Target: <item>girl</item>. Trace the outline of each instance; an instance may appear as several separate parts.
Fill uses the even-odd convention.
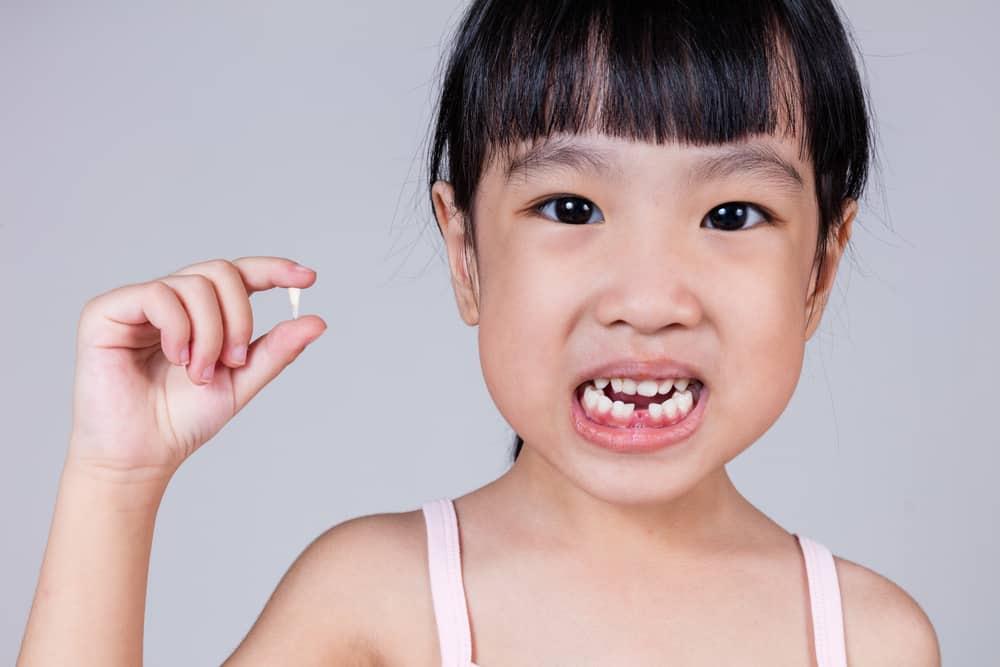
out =
[[[478,329],[483,376],[498,409],[517,432],[513,466],[499,479],[458,499],[432,499],[413,511],[360,517],[333,527],[308,547],[290,569],[227,665],[819,665],[939,665],[938,640],[924,612],[904,591],[871,570],[832,555],[822,543],[784,530],[739,494],[724,466],[761,436],[786,408],[799,376],[805,344],[819,325],[867,178],[872,131],[849,38],[830,0],[616,2],[596,0],[475,0],[464,15],[447,65],[429,163],[431,204],[444,240],[460,316]],[[72,432],[47,549],[20,656],[19,665],[140,665],[148,559],[157,507],[173,472],[327,328],[316,315],[282,323],[253,343],[249,294],[275,287],[309,287],[317,275],[284,258],[248,257],[200,263],[148,282],[120,287],[88,301],[79,321]]]

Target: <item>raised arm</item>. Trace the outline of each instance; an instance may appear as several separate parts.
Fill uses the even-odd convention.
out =
[[[313,315],[283,322],[251,343],[253,328],[249,294],[275,287],[307,287],[315,281],[315,273],[281,257],[249,257],[232,261],[218,260],[192,265],[157,280],[121,287],[92,299],[83,308],[78,327],[71,435],[40,575],[17,663],[19,667],[58,665],[114,667],[141,665],[145,598],[150,549],[157,509],[170,478],[187,458],[214,435],[327,328],[323,320]]]

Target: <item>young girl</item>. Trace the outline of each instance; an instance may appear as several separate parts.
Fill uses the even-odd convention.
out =
[[[757,440],[783,412],[799,379],[805,344],[818,326],[866,182],[873,134],[849,38],[830,0],[726,1],[475,0],[464,15],[447,65],[429,163],[432,208],[443,236],[461,318],[478,329],[483,373],[491,396],[517,434],[513,466],[497,480],[460,498],[430,500],[414,511],[358,517],[333,527],[311,544],[290,569],[227,665],[615,665],[903,665],[917,667],[941,664],[934,630],[920,607],[897,585],[860,565],[833,556],[823,544],[778,526],[735,490],[724,465]],[[41,575],[21,650],[19,665],[140,665],[149,551],[158,506],[172,473],[327,328],[316,315],[285,321],[254,342],[249,294],[277,287],[309,287],[317,274],[281,257],[248,257],[202,262],[152,281],[120,287],[88,301],[79,320],[71,437]]]

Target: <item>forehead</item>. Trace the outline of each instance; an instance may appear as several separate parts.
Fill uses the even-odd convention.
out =
[[[658,144],[642,141],[633,141],[600,134],[558,134],[535,141],[521,141],[498,152],[491,165],[492,177],[501,188],[516,187],[547,176],[572,173],[592,174],[606,181],[623,182],[631,170],[652,168],[660,172],[672,172],[688,186],[737,176],[749,177],[793,194],[802,193],[808,186],[812,170],[808,160],[803,158],[799,142],[793,137],[770,135],[756,135],[740,141],[718,144],[696,145],[673,142]]]

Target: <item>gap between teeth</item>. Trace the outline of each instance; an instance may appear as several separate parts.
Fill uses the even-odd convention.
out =
[[[630,417],[636,408],[635,403],[625,403],[621,401],[613,401],[602,391],[610,383],[615,392],[633,394],[650,397],[660,393],[666,395],[673,387],[677,390],[672,397],[660,403],[649,403],[647,410],[652,418],[659,419],[663,417],[673,421],[678,415],[686,416],[693,407],[693,394],[687,390],[690,380],[686,378],[671,380],[637,382],[627,378],[598,378],[586,386],[583,397],[583,402],[586,407],[600,414],[608,414],[621,419]]]

